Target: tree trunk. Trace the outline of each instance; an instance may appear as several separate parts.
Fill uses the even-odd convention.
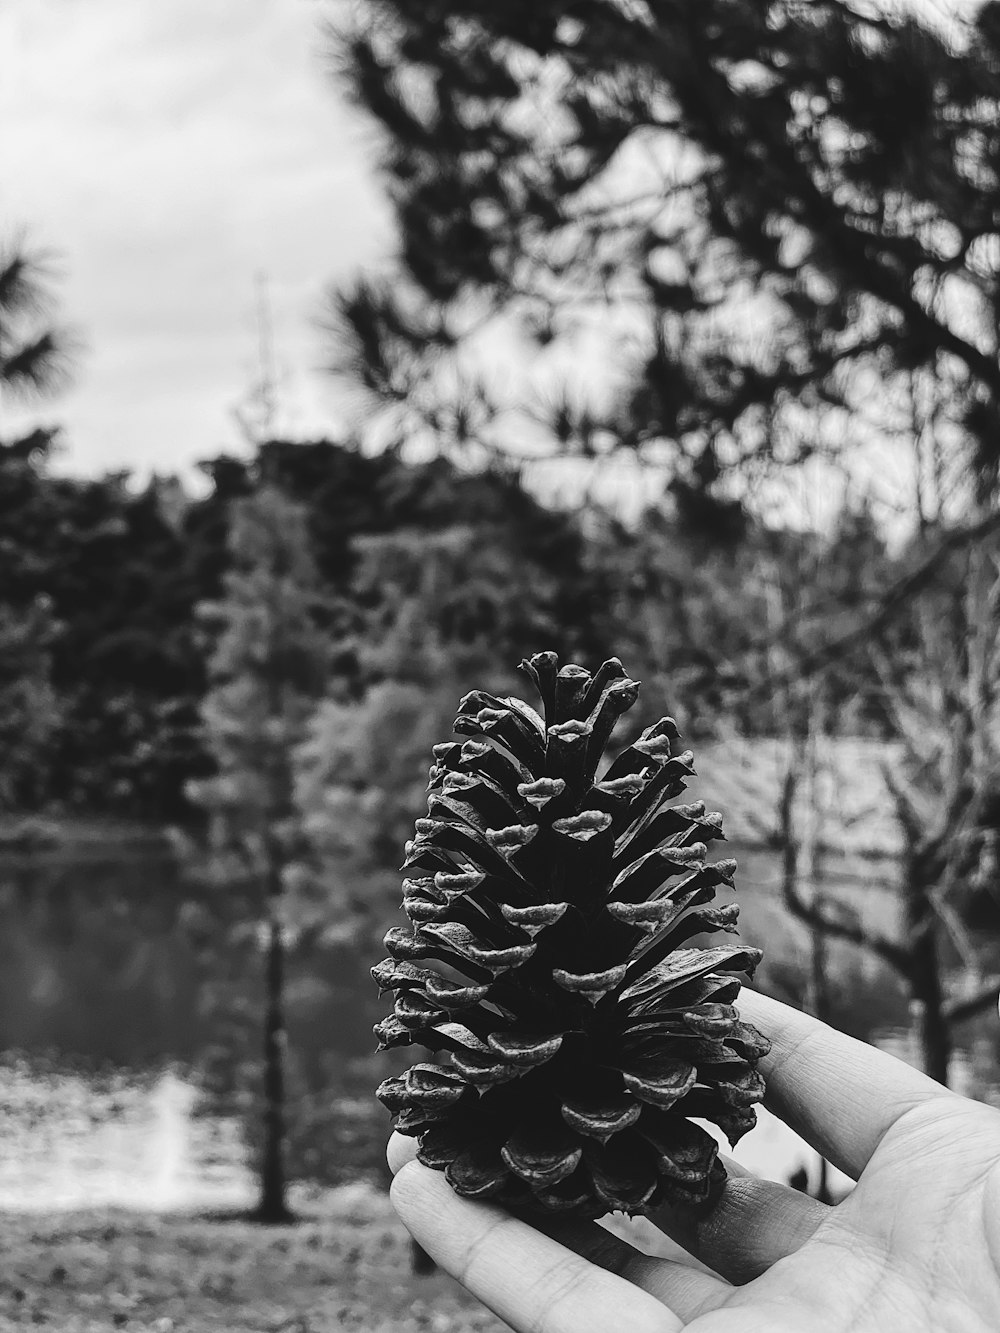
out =
[[[261,1192],[256,1216],[261,1222],[280,1223],[290,1221],[292,1216],[287,1204],[285,1165],[285,1106],[284,1061],[286,1039],[284,1023],[284,943],[276,896],[272,895],[269,900],[268,936],[266,970],[266,1004],[264,1034],[264,1095],[263,1140],[260,1173]]]
[[[829,996],[827,940],[823,931],[815,925],[810,928],[810,967],[806,995],[806,1010],[821,1021],[829,1022],[831,1009]],[[829,1186],[828,1163],[822,1154],[818,1154],[819,1165],[817,1182],[813,1197],[823,1203],[833,1203],[833,1197]],[[819,912],[825,907],[823,896],[814,886],[812,905]]]
[[[944,1085],[948,1085],[952,1044],[949,1026],[944,1013],[944,1000],[934,911],[925,886],[914,875],[911,861],[906,889],[907,932],[910,958],[909,981],[912,1020],[924,1070],[928,1075]]]
[[[935,938],[931,930],[914,951],[911,985],[911,1010],[924,1070],[928,1075],[948,1087],[952,1046],[949,1026],[944,1016],[940,969]]]

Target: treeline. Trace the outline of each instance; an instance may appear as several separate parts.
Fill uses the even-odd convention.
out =
[[[6,809],[80,812],[183,822],[191,813],[185,785],[210,773],[199,712],[206,691],[213,630],[202,610],[221,597],[229,560],[227,543],[233,502],[272,487],[306,510],[312,558],[329,599],[324,629],[332,637],[331,694],[342,703],[360,699],[379,681],[394,680],[433,691],[444,679],[433,654],[444,654],[459,693],[485,675],[509,678],[520,656],[546,646],[587,663],[617,651],[645,678],[650,708],[672,707],[692,735],[711,733],[721,719],[750,733],[785,731],[787,698],[769,687],[779,651],[797,672],[803,658],[864,617],[913,561],[912,551],[891,559],[866,513],[845,514],[833,535],[771,531],[750,521],[721,533],[672,503],[652,508],[631,528],[597,508],[571,514],[539,503],[509,466],[467,471],[442,458],[414,464],[393,451],[374,456],[334,442],[266,442],[249,458],[222,455],[204,464],[206,493],[191,497],[172,480],[155,479],[139,488],[121,474],[83,480],[53,473],[50,436],[40,433],[0,448],[1,798]],[[850,702],[852,730],[879,734],[879,685],[863,654],[846,648],[824,667],[832,694]]]
[[[155,480],[138,489],[120,474],[85,481],[51,474],[49,438],[40,434],[0,449],[0,631],[3,642],[3,795],[7,808],[94,811],[174,819],[186,814],[185,782],[206,770],[198,713],[205,688],[210,635],[197,609],[221,596],[231,504],[268,483],[307,507],[314,560],[339,609],[334,629],[343,642],[336,664],[342,687],[351,692],[364,688],[364,620],[378,613],[382,591],[355,586],[361,540],[410,533],[419,556],[422,534],[440,533],[458,523],[476,531],[476,550],[507,561],[513,584],[491,588],[463,579],[446,591],[439,609],[443,634],[457,643],[487,637],[499,660],[509,659],[532,643],[554,641],[567,653],[591,656],[605,639],[606,583],[589,563],[586,544],[574,519],[544,509],[508,475],[466,475],[442,460],[411,466],[392,454],[375,457],[327,442],[264,445],[252,460],[223,456],[203,465],[209,487],[199,499],[185,496],[174,483]]]

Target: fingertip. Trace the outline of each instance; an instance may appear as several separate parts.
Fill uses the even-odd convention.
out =
[[[745,987],[736,1001],[741,1016],[770,1040],[770,1049],[757,1066],[767,1085],[764,1104],[832,1164],[856,1181],[888,1131],[904,1114],[926,1101],[956,1096],[924,1074],[886,1052],[846,1034],[812,1016]]]
[[[389,1194],[390,1202],[397,1216],[411,1236],[440,1263],[439,1250],[441,1237],[454,1234],[460,1237],[463,1232],[461,1205],[469,1202],[458,1199],[445,1180],[442,1173],[428,1168],[412,1157],[400,1166],[390,1185]]]
[[[411,1159],[398,1170],[390,1189],[391,1202],[404,1227],[438,1264],[514,1330],[601,1329],[620,1327],[624,1315],[631,1333],[674,1333],[683,1326],[662,1302],[622,1277],[595,1265],[574,1250],[489,1201],[464,1198],[454,1192],[442,1173]]]
[[[421,1164],[414,1157],[400,1165],[391,1183],[389,1193],[390,1200],[396,1212],[409,1227],[408,1219],[419,1213],[428,1193],[432,1193],[439,1175]]]
[[[393,1132],[388,1142],[386,1150],[386,1156],[389,1167],[394,1176],[409,1162],[415,1160],[417,1149],[417,1142],[412,1138]]]

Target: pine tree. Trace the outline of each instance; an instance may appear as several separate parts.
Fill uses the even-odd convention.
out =
[[[153,820],[185,820],[192,814],[182,792],[184,781],[207,770],[197,737],[199,701],[204,693],[204,669],[193,612],[196,603],[219,594],[198,566],[198,539],[183,529],[186,513],[172,513],[158,483],[136,488],[121,474],[92,478],[65,477],[52,468],[51,434],[40,429],[18,442],[0,445],[0,608],[16,622],[33,620],[41,603],[48,607],[47,672],[58,714],[51,739],[45,800],[63,809]]]
[[[225,577],[223,599],[205,609],[218,631],[209,667],[211,687],[203,706],[204,737],[217,769],[215,777],[191,785],[191,796],[209,815],[211,868],[221,884],[248,883],[255,890],[262,917],[266,975],[263,1045],[263,1124],[258,1217],[270,1222],[288,1219],[285,1161],[285,1054],[284,989],[289,900],[305,844],[295,797],[295,752],[326,682],[329,641],[321,626],[322,605],[303,510],[273,490],[266,489],[233,505],[229,545],[231,569]]]
[[[52,295],[51,290],[52,266],[49,256],[17,239],[0,246],[0,405],[9,396],[23,400],[47,396],[65,385],[74,353],[74,339],[68,331],[51,322]]]
[[[842,0],[682,0],[669,4],[547,0],[389,0],[358,9],[355,24],[336,35],[342,70],[357,102],[379,127],[383,168],[399,226],[398,269],[333,295],[336,366],[401,418],[400,431],[423,427],[456,444],[502,438],[518,447],[532,423],[474,348],[495,348],[484,327],[521,335],[531,360],[567,382],[541,406],[551,444],[587,457],[621,445],[669,462],[683,495],[716,494],[734,465],[790,466],[859,448],[922,450],[922,434],[945,439],[961,467],[994,486],[998,464],[1000,260],[996,248],[996,182],[1000,151],[1000,5],[987,2],[969,19],[934,20],[927,7],[850,5]]]

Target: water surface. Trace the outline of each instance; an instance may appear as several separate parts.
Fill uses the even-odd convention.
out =
[[[224,1097],[207,1095],[203,1074],[213,1050],[226,1045],[205,995],[208,976],[184,926],[184,904],[190,893],[169,846],[158,842],[126,851],[111,846],[0,857],[0,1045],[7,1054],[0,1059],[0,1208],[16,1212],[109,1205],[158,1210],[243,1207],[255,1196],[245,1124]],[[365,1063],[372,1050],[371,1025],[383,1012],[367,973],[372,959],[363,950],[340,948],[309,950],[291,960],[288,995],[289,1035],[295,1093],[321,1130],[345,1117],[358,1125],[368,1114],[367,1090],[380,1076],[375,1063]],[[880,962],[842,945],[829,950],[837,1024],[917,1064],[902,987]],[[744,938],[766,949],[760,981],[780,995],[798,983],[806,965],[807,938],[781,907],[777,858],[759,849],[738,849]],[[992,1009],[962,1029],[953,1082],[957,1090],[1000,1103],[1000,1022]],[[765,1113],[758,1128],[743,1140],[735,1156],[760,1174],[783,1180],[804,1165],[815,1183],[818,1160],[786,1127]],[[898,903],[885,881],[856,876],[838,888],[870,924],[890,934],[898,928]],[[251,1021],[260,1001],[260,958],[230,958],[221,944],[214,971],[249,969],[243,979]],[[330,1148],[321,1134],[312,1161],[322,1165],[323,1153],[353,1151],[349,1143]],[[361,1066],[362,1082],[348,1087],[343,1072]],[[373,1107],[372,1135],[381,1137],[385,1118]]]

